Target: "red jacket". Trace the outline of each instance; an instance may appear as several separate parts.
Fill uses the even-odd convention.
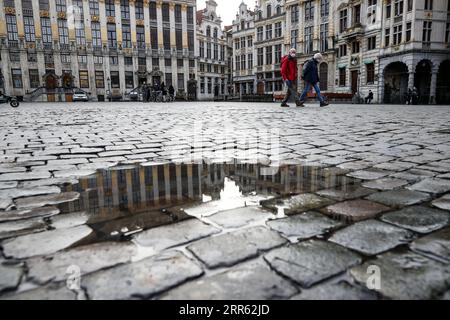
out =
[[[288,55],[286,55],[282,57],[281,62],[281,71],[282,77],[284,81],[288,80],[292,80],[293,81],[297,79],[298,70],[297,67],[297,63],[296,59],[291,58],[290,59]]]

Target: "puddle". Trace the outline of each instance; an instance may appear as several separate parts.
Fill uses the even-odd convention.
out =
[[[95,231],[79,245],[108,240],[119,241],[127,239],[133,234],[147,229],[169,224],[195,217],[207,217],[220,211],[254,205],[260,205],[260,201],[275,197],[281,197],[293,194],[307,193],[329,188],[340,188],[358,181],[332,168],[298,165],[286,165],[278,167],[272,167],[256,164],[240,164],[236,162],[221,164],[184,164],[166,163],[125,165],[99,170],[93,175],[81,178],[77,184],[61,186],[64,192],[75,191],[81,193],[78,200],[59,205],[62,214],[84,211],[88,214],[87,224]],[[278,218],[284,216],[282,207],[277,214],[273,215]]]

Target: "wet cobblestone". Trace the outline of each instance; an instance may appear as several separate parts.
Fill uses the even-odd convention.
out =
[[[450,121],[448,106],[378,106],[338,105],[323,109],[313,107],[279,109],[275,104],[239,103],[184,103],[162,104],[123,103],[100,104],[23,104],[17,109],[0,108],[0,121],[8,125],[0,127],[0,299],[179,299],[429,299],[448,299],[450,288],[449,248],[450,135],[438,132],[448,128]],[[121,215],[113,229],[103,224],[105,216],[119,214],[99,210],[93,215],[74,204],[99,201],[69,188],[77,185],[79,178],[122,163],[147,165],[184,160],[203,160],[209,163],[220,163],[231,159],[239,159],[246,163],[262,162],[275,166],[280,163],[302,163],[305,171],[289,172],[287,180],[277,181],[261,178],[259,187],[275,188],[276,200],[252,195],[253,190],[240,190],[246,197],[232,197],[229,204],[220,203],[221,185],[213,192],[212,199],[197,206],[174,205],[161,221],[173,220],[178,223],[154,226],[144,231],[150,218],[136,205],[129,212],[137,215],[137,221]],[[67,289],[67,269],[71,264],[81,268],[81,289]],[[382,287],[377,290],[367,289],[368,267],[380,267]],[[310,179],[311,168],[321,168],[318,181],[309,181],[308,189],[289,179],[296,175]],[[254,179],[253,171],[248,171],[241,179]],[[186,213],[193,218],[178,222]],[[84,189],[93,188],[88,182],[82,182]],[[339,280],[344,274],[349,278],[345,281]],[[123,190],[130,195],[137,190]],[[110,202],[118,200],[112,193]]]

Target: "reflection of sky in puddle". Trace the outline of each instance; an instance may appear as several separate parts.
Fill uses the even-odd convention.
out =
[[[238,184],[230,178],[226,177],[224,179],[224,186],[220,193],[220,198],[216,200],[212,200],[212,197],[204,194],[202,196],[203,203],[197,206],[184,209],[185,212],[190,215],[196,217],[206,217],[221,211],[229,210],[252,205],[259,205],[260,200],[268,199],[273,196],[268,196],[258,195],[254,192],[252,192],[248,195],[244,195],[240,189]]]

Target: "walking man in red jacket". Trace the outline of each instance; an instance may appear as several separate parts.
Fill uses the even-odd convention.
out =
[[[281,107],[290,107],[287,103],[292,94],[294,96],[295,102],[297,106],[303,106],[298,96],[297,89],[297,77],[298,71],[297,67],[296,50],[295,48],[291,48],[288,55],[283,56],[281,60],[281,72],[283,80],[286,84],[287,90],[286,94],[282,102]]]

